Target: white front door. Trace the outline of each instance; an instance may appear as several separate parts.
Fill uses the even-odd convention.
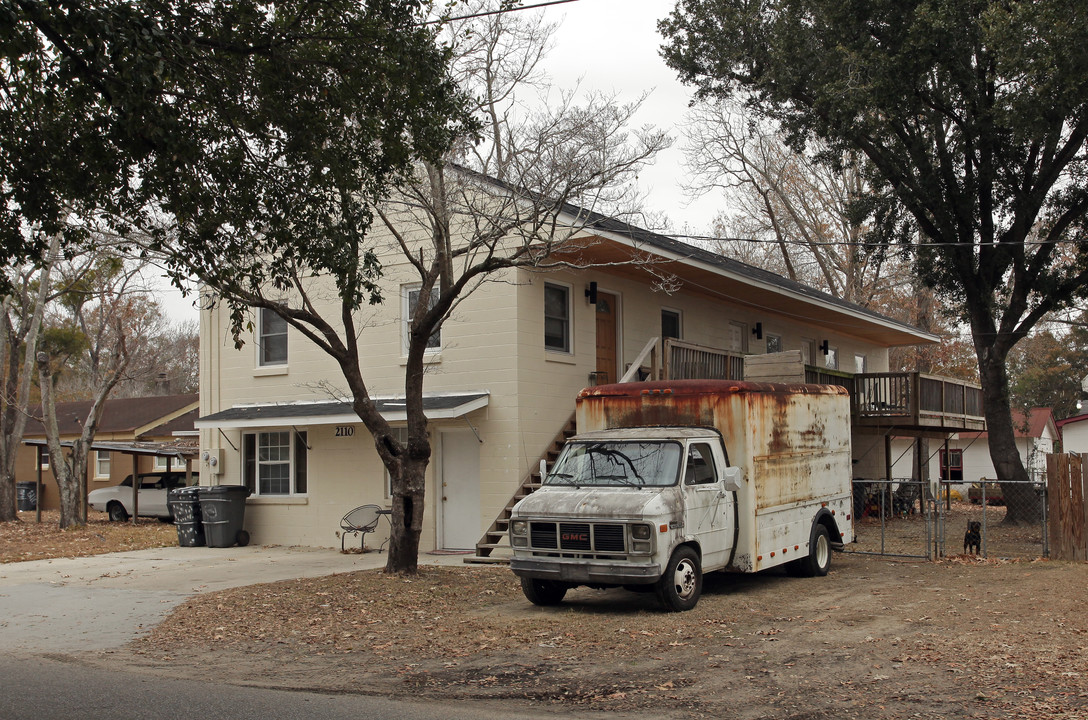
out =
[[[472,430],[443,430],[441,434],[441,466],[440,489],[441,533],[440,544],[443,549],[473,549],[481,537],[480,516],[480,494],[479,483],[480,471],[479,442]]]

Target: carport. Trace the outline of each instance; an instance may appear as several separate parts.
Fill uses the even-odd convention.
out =
[[[199,448],[192,439],[181,439],[174,441],[155,442],[151,441],[117,442],[111,441],[96,441],[91,444],[89,450],[95,450],[120,453],[132,457],[132,501],[133,511],[130,523],[136,524],[138,516],[138,496],[139,484],[138,457],[143,456],[166,457],[166,471],[170,473],[173,462],[184,463],[185,469],[186,485],[192,484],[192,461],[197,457]],[[87,477],[85,475],[79,479],[81,490],[80,496],[82,513],[85,519],[87,508]],[[36,498],[42,497],[43,482],[41,463],[37,464]],[[24,445],[36,447],[47,446],[47,440],[25,440]],[[41,501],[36,503],[36,521],[41,523]],[[61,441],[60,446],[70,448],[74,445],[72,441]]]

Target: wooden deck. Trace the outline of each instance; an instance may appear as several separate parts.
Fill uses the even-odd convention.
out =
[[[853,423],[855,427],[896,428],[944,432],[986,430],[981,389],[978,385],[960,380],[917,372],[848,374],[834,373],[809,366],[806,370],[806,380],[810,382],[841,385],[850,389]]]

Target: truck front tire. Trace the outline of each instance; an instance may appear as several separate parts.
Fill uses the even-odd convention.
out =
[[[657,583],[656,587],[658,596],[666,610],[677,612],[690,610],[695,607],[701,594],[702,574],[698,554],[690,546],[682,546],[673,553],[664,573]]]
[[[813,529],[808,556],[797,561],[793,567],[798,575],[805,577],[827,576],[831,561],[831,551],[830,534],[824,525],[817,523]]]
[[[551,606],[558,605],[563,599],[568,588],[566,584],[554,581],[522,577],[521,584],[524,595],[532,603],[539,606]]]

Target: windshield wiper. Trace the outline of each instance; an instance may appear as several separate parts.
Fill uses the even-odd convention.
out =
[[[624,475],[595,475],[594,480],[606,480],[621,481],[622,485],[634,487],[641,487],[642,483],[637,483],[629,479],[627,475],[623,474]]]
[[[552,472],[548,474],[546,480],[546,484],[551,484],[554,479],[564,479],[569,481],[574,479],[574,475],[567,473]],[[573,483],[569,482],[565,484],[573,485]],[[563,484],[561,483],[555,483],[558,484]]]

